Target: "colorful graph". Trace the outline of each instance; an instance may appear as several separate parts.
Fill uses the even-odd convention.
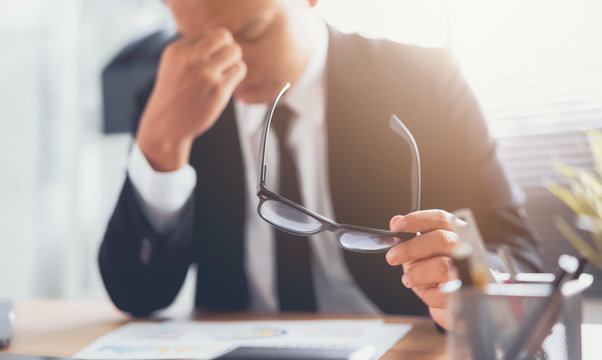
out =
[[[172,354],[180,354],[201,351],[205,349],[201,346],[152,346],[136,345],[132,346],[128,345],[106,345],[97,350],[101,353],[108,353],[121,355],[132,354],[139,354],[139,353],[163,355]]]
[[[215,338],[221,340],[248,340],[261,339],[272,338],[282,336],[288,332],[286,330],[277,328],[250,328],[248,329],[242,329],[238,330],[230,329],[222,332],[218,331],[212,336]]]

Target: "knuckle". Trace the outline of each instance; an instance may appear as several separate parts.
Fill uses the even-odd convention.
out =
[[[447,274],[450,272],[451,268],[451,263],[449,258],[445,257],[440,257],[440,261],[439,259],[438,264],[439,269],[442,274]]]
[[[435,236],[437,248],[441,249],[441,248],[445,247],[446,243],[447,240],[446,235],[444,230],[438,229],[433,232],[434,236]]]
[[[409,269],[405,274],[408,287],[412,287],[414,286],[415,274],[414,275],[415,270]]]
[[[442,225],[446,225],[448,222],[448,217],[447,213],[443,210],[436,210],[435,215],[436,213],[436,219],[438,223]]]
[[[239,62],[233,65],[231,70],[228,70],[231,72],[232,76],[228,76],[229,80],[231,81],[235,81],[239,79],[245,75],[246,73],[246,69],[244,68],[244,64],[243,64]]]
[[[237,57],[237,51],[233,45],[227,45],[224,50],[222,60],[223,61],[234,59]]]
[[[243,68],[243,67],[242,63],[239,62],[233,65],[234,69],[235,72],[239,74],[242,72]]]
[[[219,42],[229,42],[233,40],[231,33],[226,28],[222,27],[219,27],[215,29],[214,33],[215,39]]]
[[[400,247],[401,244],[400,244],[390,250],[392,252],[394,259],[393,263],[397,265],[406,263],[407,261],[406,260],[407,256],[405,255],[405,251],[403,247]]]
[[[436,230],[439,248],[444,252],[450,251],[452,247],[454,242],[452,238],[451,237],[449,232],[445,230]]]
[[[245,76],[247,72],[247,66],[244,62],[240,62],[238,65],[242,74],[241,75]]]
[[[234,43],[231,45],[233,56],[238,59],[242,58],[242,49],[239,44]]]
[[[419,285],[420,281],[424,279],[424,275],[427,274],[428,268],[426,270],[424,267],[425,263],[419,263],[411,267],[409,272],[413,281],[414,285]]]
[[[203,72],[204,78],[213,83],[217,83],[218,81],[218,74],[216,70],[212,68],[204,68]]]
[[[392,217],[390,221],[389,228],[393,231],[394,231],[393,228],[397,221],[401,219],[400,215],[396,215]]]
[[[397,246],[399,246],[403,245],[405,247],[400,248],[397,253],[401,262],[408,262],[414,259],[415,259],[416,253],[414,245],[414,244],[411,239],[410,241],[401,244]]]

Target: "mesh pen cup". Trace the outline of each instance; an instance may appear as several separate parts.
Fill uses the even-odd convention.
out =
[[[593,277],[589,274],[582,274],[579,278],[565,282],[559,289],[554,290],[549,282],[523,282],[508,284],[488,284],[485,288],[461,287],[459,282],[448,284],[446,291],[450,293],[449,303],[450,315],[449,322],[448,349],[451,359],[542,359],[577,360],[581,359],[582,292],[593,283]]]

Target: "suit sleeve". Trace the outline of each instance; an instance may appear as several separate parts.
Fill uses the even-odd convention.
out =
[[[446,133],[444,144],[450,152],[450,172],[455,171],[457,187],[464,198],[461,202],[472,209],[479,228],[487,247],[494,259],[496,249],[502,244],[508,245],[515,260],[523,271],[541,271],[543,267],[543,256],[537,235],[528,220],[524,207],[525,196],[520,188],[509,176],[498,156],[495,142],[489,134],[482,112],[474,95],[452,57],[447,52],[440,58],[441,63],[437,63],[433,91],[438,104],[435,108],[437,118],[446,124],[440,128]]]
[[[161,182],[151,180],[151,184],[132,181],[128,173],[116,206],[107,227],[98,258],[102,278],[111,299],[118,308],[135,316],[146,316],[172,303],[184,280],[190,263],[189,253],[192,235],[193,196],[183,200],[179,206],[173,205],[173,196],[171,209],[158,206],[156,199],[166,194],[156,185]],[[105,123],[115,125],[117,130],[136,132],[138,123],[152,90],[162,51],[174,38],[171,32],[158,31],[131,43],[116,56],[103,71],[103,96]],[[148,182],[151,177],[142,174],[141,178]],[[155,196],[148,196],[148,191],[153,192]]]
[[[171,231],[163,234],[156,231],[143,213],[136,195],[136,191],[129,177],[125,180],[118,202],[109,222],[99,253],[99,261],[100,271],[106,288],[113,302],[119,309],[138,317],[148,315],[171,304],[182,285],[191,261],[189,257],[193,223],[193,201],[189,200],[181,212],[178,222]]]

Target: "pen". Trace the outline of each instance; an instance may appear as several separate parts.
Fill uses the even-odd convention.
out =
[[[579,257],[578,264],[579,262],[577,269],[573,275],[572,277],[573,281],[574,279],[578,279],[583,272],[585,268],[585,267],[588,263],[588,261],[585,257],[581,257],[580,259]]]
[[[537,352],[541,349],[545,340],[552,332],[552,330],[557,321],[562,305],[563,296],[557,296],[555,301],[550,306],[546,313],[542,318],[539,328],[531,334],[526,346],[525,345],[526,351],[528,357],[534,357]],[[569,257],[565,259],[568,263],[561,265],[568,274],[572,273],[570,280],[573,281],[577,281],[582,273],[587,262],[586,258],[580,258],[575,264],[575,258]]]
[[[514,282],[518,273],[516,266],[512,257],[509,247],[506,245],[502,245],[497,249],[497,253],[503,264],[506,271],[509,273],[511,282]]]
[[[472,246],[467,243],[458,243],[452,250],[450,256],[452,259],[453,264],[456,269],[459,278],[462,283],[462,287],[468,287],[473,286],[473,283],[469,260],[472,254]]]
[[[527,318],[523,325],[510,343],[509,348],[505,353],[504,360],[516,360],[525,347],[527,353],[532,355],[539,350],[539,345],[535,348],[534,344],[541,344],[541,337],[545,338],[549,332],[548,327],[551,320],[553,320],[552,326],[556,321],[560,307],[562,298],[562,294],[559,290],[562,281],[569,273],[574,274],[577,270],[579,266],[579,261],[574,257],[567,255],[561,255],[558,262],[560,269],[557,274],[554,281],[551,286],[551,294],[545,298],[542,305],[536,308],[534,312]]]
[[[469,243],[472,247],[470,258],[470,271],[474,285],[484,288],[487,284],[497,282],[490,270],[490,266],[487,253],[484,242],[479,230],[475,219],[471,210],[467,208],[463,208],[453,212],[454,218],[452,222],[452,227],[454,231],[458,235],[459,243]]]
[[[561,295],[557,295],[553,301],[551,301],[549,306],[542,317],[536,329],[530,335],[525,346],[526,352],[528,358],[534,357],[541,348],[546,339],[552,332],[552,330],[558,319],[562,306],[562,301],[563,297]],[[567,274],[573,273],[569,280],[577,282],[587,263],[587,259],[581,257],[575,265],[575,260],[568,258],[568,261],[573,263],[565,266],[564,269]],[[558,283],[558,289],[560,286]]]
[[[501,245],[497,250],[498,256],[501,260],[506,272],[509,274],[509,278],[503,282],[509,284],[516,282],[517,278],[518,272],[517,268],[509,248],[507,245]],[[522,306],[519,300],[514,297],[510,296],[508,299],[508,303],[517,322],[517,323],[521,323],[524,319],[524,314]]]

